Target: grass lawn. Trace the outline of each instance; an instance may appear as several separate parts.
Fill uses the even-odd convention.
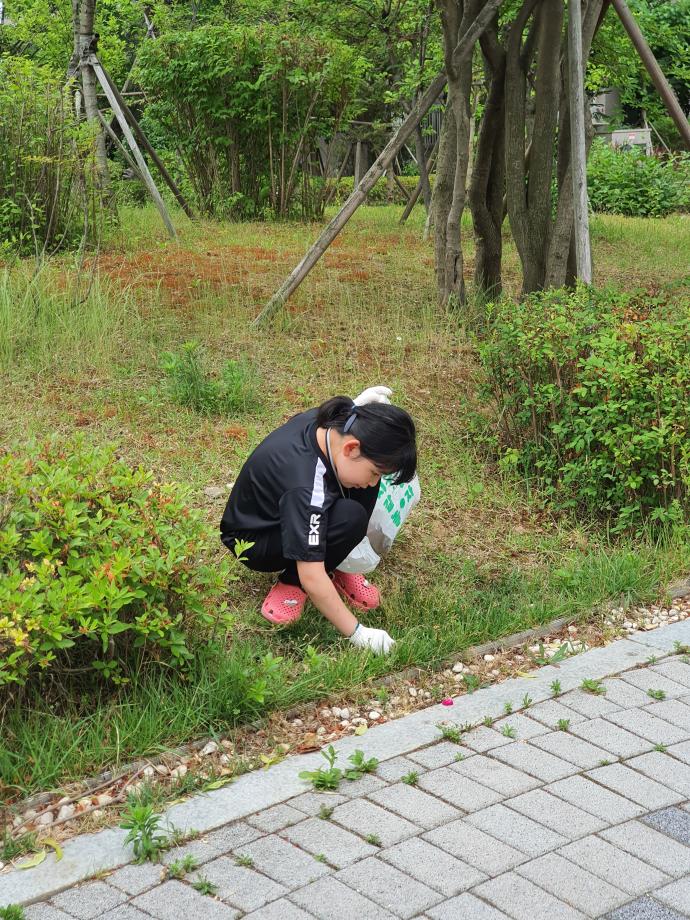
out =
[[[164,671],[141,674],[116,693],[98,693],[89,682],[53,683],[18,700],[0,699],[0,792],[18,797],[258,717],[268,709],[328,696],[409,664],[430,665],[468,646],[568,614],[584,615],[609,598],[637,601],[654,598],[665,581],[688,570],[690,551],[682,533],[663,541],[610,542],[602,531],[550,515],[528,483],[510,479],[476,449],[470,420],[477,413],[492,414],[477,396],[480,373],[463,315],[447,315],[435,302],[432,243],[422,241],[422,209],[400,228],[398,207],[370,207],[360,210],[272,327],[256,330],[250,321],[314,238],[318,227],[289,224],[192,224],[178,214],[179,242],[168,241],[154,209],[129,210],[98,255],[55,258],[29,290],[24,286],[34,267],[29,261],[0,270],[0,439],[4,447],[53,434],[116,444],[123,457],[190,486],[190,500],[208,515],[209,554],[222,553],[216,534],[225,499],[208,499],[204,488],[231,484],[249,451],[282,420],[337,393],[354,394],[369,384],[386,383],[418,422],[422,500],[375,577],[385,599],[382,608],[363,620],[389,631],[400,641],[388,659],[369,658],[350,648],[312,608],[292,628],[276,629],[257,613],[271,578],[247,572],[227,589],[237,620],[224,654],[202,650],[186,680]],[[690,230],[689,219],[640,220],[598,216],[593,221],[596,281],[655,292],[686,285]],[[203,344],[212,371],[229,358],[248,356],[261,370],[261,410],[230,417],[203,416],[172,404],[163,389],[160,355],[193,339]],[[507,291],[515,294],[519,283],[513,244],[508,237]]]

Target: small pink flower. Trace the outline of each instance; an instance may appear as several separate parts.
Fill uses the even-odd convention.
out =
[[[454,700],[450,698],[446,698],[441,701],[442,705],[446,706],[450,706],[454,705]]]

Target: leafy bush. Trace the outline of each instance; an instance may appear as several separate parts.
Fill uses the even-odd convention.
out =
[[[646,156],[638,151],[617,150],[601,141],[597,141],[593,145],[588,164],[588,189],[592,210],[634,216],[663,216],[673,211],[690,206],[690,156],[682,155],[666,160]]]
[[[230,624],[222,594],[229,575],[228,561],[211,566],[203,562],[205,526],[199,513],[188,509],[181,487],[159,482],[142,468],[132,469],[109,448],[92,449],[81,442],[64,446],[51,442],[0,457],[0,685],[25,683],[34,673],[64,666],[94,668],[110,679],[121,680],[121,665],[144,655],[181,667],[191,656],[189,640]]]
[[[205,214],[218,217],[320,216],[323,208],[323,183],[311,180],[320,173],[311,161],[318,137],[333,137],[342,123],[355,114],[352,101],[366,65],[358,53],[343,42],[311,31],[305,34],[293,24],[265,22],[259,25],[206,24],[190,30],[171,31],[141,46],[137,78],[148,93],[147,126],[171,150],[179,150],[199,208]]]
[[[215,379],[206,372],[204,353],[199,343],[192,341],[184,344],[180,353],[165,352],[162,357],[162,366],[166,376],[169,395],[179,404],[207,414],[218,414],[247,411],[257,407],[259,400],[257,370],[246,358],[226,361],[220,373],[220,379]]]
[[[489,305],[489,329],[479,351],[490,376],[488,387],[500,413],[500,439],[504,464],[520,466],[526,475],[536,478],[555,507],[612,519],[615,532],[639,527],[644,519],[654,523],[679,521],[687,511],[690,483],[690,300],[677,299],[673,302],[581,288],[574,293],[560,290],[535,294],[517,304],[511,300]]]
[[[64,81],[56,77],[47,69],[20,58],[0,57],[0,247],[22,250],[37,248],[56,249],[79,240],[85,232],[91,236],[98,227],[100,210],[97,206],[92,173],[93,131],[88,125],[78,123]]]

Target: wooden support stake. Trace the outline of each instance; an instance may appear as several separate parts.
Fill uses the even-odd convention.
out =
[[[613,5],[642,61],[646,68],[680,134],[690,151],[690,124],[675,95],[637,23],[624,0],[613,0]]]
[[[148,139],[120,92],[101,64],[98,62],[102,75],[108,83],[110,90],[116,99],[124,115],[137,137],[141,145],[151,158],[158,169],[161,176],[168,186],[188,217],[194,219],[194,214],[180,190],[170,175],[167,169]]]
[[[367,194],[393,161],[398,152],[426,113],[437,100],[447,81],[445,72],[440,72],[422,95],[386,146],[346,201],[341,209],[328,224],[300,262],[265,306],[254,321],[255,325],[262,325],[278,310],[295,291],[367,196]],[[475,44],[491,22],[502,0],[487,0],[486,4],[458,43],[453,53],[454,61],[458,64],[472,54]]]
[[[587,284],[592,284],[592,268],[589,223],[586,162],[587,158],[585,126],[584,72],[582,38],[581,0],[569,0],[568,15],[568,48],[571,145],[571,169],[573,185],[575,247],[577,278]]]
[[[138,146],[119,102],[98,60],[95,55],[90,55],[83,59],[83,64],[92,67],[95,74],[108,99],[109,105],[115,114],[122,133],[131,149],[138,168],[142,175],[153,200],[171,237],[176,239],[176,232],[166,207],[153,179],[143,156]]]
[[[97,114],[102,126],[110,138],[119,150],[127,163],[139,179],[145,184],[145,180],[136,163],[132,158],[126,147],[124,146],[100,111]]]

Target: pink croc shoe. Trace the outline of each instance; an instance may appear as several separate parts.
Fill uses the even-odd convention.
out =
[[[278,581],[270,590],[263,603],[261,610],[262,615],[269,621],[275,624],[284,625],[298,620],[303,611],[307,596],[301,588]]]
[[[369,583],[363,574],[356,574],[346,573],[336,569],[333,576],[333,582],[339,593],[355,607],[361,610],[372,610],[380,605],[380,594],[377,588]]]

